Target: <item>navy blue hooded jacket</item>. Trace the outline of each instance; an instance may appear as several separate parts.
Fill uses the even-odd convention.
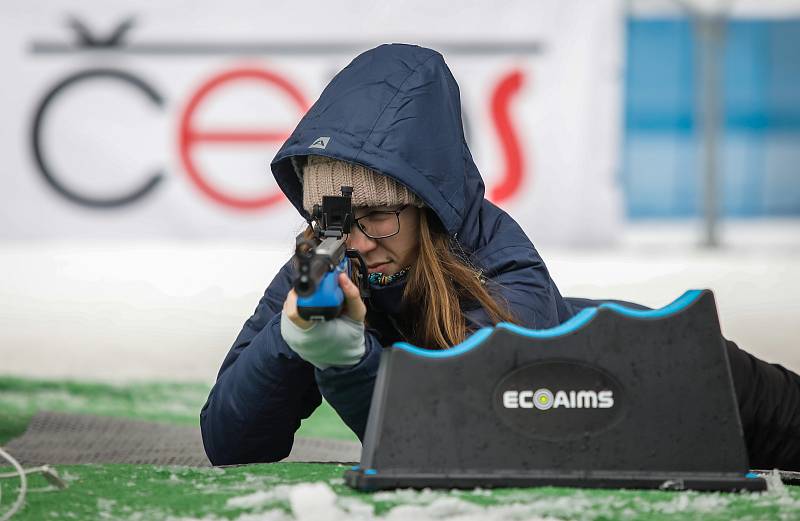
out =
[[[332,80],[278,153],[270,166],[279,186],[304,218],[309,218],[302,206],[302,186],[298,171],[304,156],[315,154],[361,164],[393,178],[412,190],[436,215],[463,254],[501,294],[520,325],[540,329],[556,326],[573,316],[573,307],[562,297],[532,243],[512,218],[484,198],[484,186],[463,135],[459,89],[440,53],[413,45],[384,45],[361,54]],[[300,358],[287,346],[280,334],[280,311],[291,286],[292,268],[288,261],[270,284],[252,316],[246,322],[223,363],[215,385],[200,415],[205,450],[213,464],[279,461],[290,453],[296,428],[321,404],[321,393],[359,438],[363,436],[381,349],[403,338],[394,316],[402,294],[403,282],[372,290],[364,357],[355,367],[318,370]],[[468,325],[476,329],[491,323],[481,307],[465,308]],[[594,303],[574,301],[575,309]],[[312,147],[321,137],[325,148]]]
[[[556,287],[534,246],[512,218],[484,198],[484,185],[466,143],[462,128],[460,92],[441,54],[418,46],[384,45],[360,55],[333,79],[278,153],[271,166],[279,186],[304,218],[309,218],[302,206],[302,184],[298,176],[297,159],[314,153],[361,164],[393,178],[411,189],[436,215],[451,236],[488,281],[497,286],[521,325],[537,328],[553,327],[573,315]],[[268,287],[253,316],[246,323],[221,367],[217,382],[202,413],[204,443],[211,461],[217,464],[277,460],[287,456],[301,419],[308,417],[321,402],[320,391],[359,437],[363,435],[381,348],[402,338],[380,315],[381,305],[391,315],[391,305],[402,292],[402,284],[372,291],[370,324],[375,326],[366,331],[366,355],[358,365],[345,369],[316,370],[293,352],[280,337],[280,310],[291,286],[292,268],[288,262]],[[491,324],[486,313],[480,307],[466,311],[468,324],[475,328]],[[310,147],[320,136],[328,139],[325,149]]]

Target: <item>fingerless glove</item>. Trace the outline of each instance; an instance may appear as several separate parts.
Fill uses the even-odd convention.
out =
[[[365,351],[365,343],[364,324],[345,316],[326,321],[314,321],[310,328],[304,329],[293,322],[283,313],[281,319],[281,335],[292,350],[305,360],[321,370],[331,367],[347,367],[355,365],[363,358]]]

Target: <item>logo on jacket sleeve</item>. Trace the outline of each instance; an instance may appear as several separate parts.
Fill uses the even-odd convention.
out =
[[[325,149],[331,137],[327,136],[321,136],[316,139],[308,148],[312,148]]]

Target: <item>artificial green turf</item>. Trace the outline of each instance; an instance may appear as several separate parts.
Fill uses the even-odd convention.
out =
[[[4,443],[23,433],[31,417],[38,411],[53,411],[130,418],[180,424],[198,425],[200,408],[204,405],[210,389],[208,385],[187,383],[136,383],[120,385],[66,381],[52,381],[0,376],[0,443]],[[310,418],[303,421],[297,435],[347,440],[358,440],[327,403],[323,403]]]
[[[205,519],[237,519],[250,521],[263,516],[273,521],[291,517],[293,496],[310,482],[323,483],[335,493],[337,520],[370,515],[420,519],[446,519],[451,515],[465,514],[482,519],[550,517],[560,519],[605,520],[768,519],[800,520],[800,487],[780,487],[763,494],[711,494],[654,491],[588,490],[558,488],[451,491],[402,491],[365,494],[354,492],[343,484],[344,466],[332,464],[275,463],[218,469],[135,465],[73,465],[56,467],[69,484],[66,490],[56,490],[40,476],[32,476],[25,508],[13,521],[55,519],[89,520],[116,519],[133,521]],[[118,385],[32,380],[0,376],[0,444],[23,432],[32,414],[42,410],[104,415],[197,425],[199,409],[206,399],[208,387],[200,384],[168,384],[162,383]],[[355,439],[328,404],[324,404],[300,427],[302,435],[349,439]],[[2,480],[1,516],[16,497],[17,479]]]
[[[81,520],[112,519],[130,520],[195,519],[253,519],[252,515],[276,509],[289,515],[292,510],[291,495],[302,483],[321,482],[335,492],[342,519],[355,512],[385,516],[398,507],[417,507],[408,515],[442,518],[480,508],[481,517],[500,518],[516,513],[517,518],[547,517],[559,519],[603,520],[673,520],[700,519],[712,521],[738,519],[800,519],[800,487],[764,493],[738,494],[620,490],[616,491],[557,488],[450,491],[417,491],[405,490],[372,494],[358,493],[345,486],[341,478],[346,467],[333,464],[278,463],[215,469],[137,465],[83,465],[57,466],[70,485],[64,490],[55,489],[38,476],[31,478],[27,506],[14,520],[74,519]],[[15,480],[6,480],[3,489],[3,505],[6,509],[15,495]],[[249,504],[242,497],[256,499]]]
[[[4,444],[10,440],[21,435],[25,430],[31,418],[31,415],[27,413],[21,413],[10,411],[0,410],[0,445]]]
[[[35,490],[29,494],[26,508],[13,520],[74,519],[84,520],[107,519],[127,519],[137,512],[143,520],[156,520],[176,516],[202,517],[209,514],[232,518],[243,512],[242,508],[225,508],[226,499],[267,489],[277,483],[288,484],[303,481],[323,481],[339,478],[344,470],[344,466],[315,464],[286,463],[221,469],[213,468],[162,467],[147,465],[80,465],[58,466],[57,470],[69,485],[65,490],[59,490],[51,486],[40,476],[34,476],[28,484]],[[3,488],[4,506],[8,506],[15,494],[11,480],[7,480]],[[288,510],[288,505],[276,501],[272,507]]]

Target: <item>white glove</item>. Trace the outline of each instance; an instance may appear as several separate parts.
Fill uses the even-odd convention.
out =
[[[365,354],[365,343],[364,324],[345,315],[333,320],[323,321],[314,321],[310,328],[304,329],[296,324],[284,313],[281,318],[281,333],[283,338],[292,350],[296,352],[300,357],[321,370],[331,367],[348,367],[357,364]]]
[[[289,291],[283,307],[281,321],[281,334],[289,346],[302,358],[321,370],[334,366],[346,367],[358,364],[365,352],[364,320],[366,315],[366,307],[360,296],[359,290],[346,274],[340,272],[338,282],[344,293],[345,305],[343,314],[336,319],[322,322],[304,320],[299,316],[296,304],[297,296],[294,290]]]

